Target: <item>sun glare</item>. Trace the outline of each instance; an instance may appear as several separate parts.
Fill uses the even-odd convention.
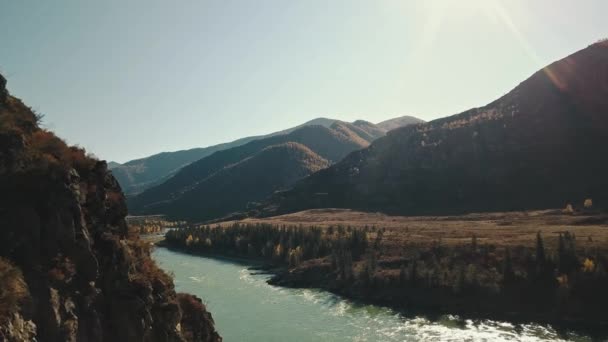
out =
[[[513,20],[507,8],[501,0],[432,0],[425,3],[427,7],[427,18],[424,25],[421,44],[419,53],[424,54],[424,52],[432,46],[440,31],[444,21],[451,16],[482,16],[488,19],[492,22],[503,26],[517,41],[521,47],[532,60],[540,65],[543,63],[534,51],[522,32]]]

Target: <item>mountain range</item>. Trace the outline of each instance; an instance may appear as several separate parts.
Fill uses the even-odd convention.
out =
[[[338,207],[411,215],[459,213],[475,211],[501,211],[523,209],[564,207],[569,203],[580,205],[587,198],[593,199],[594,205],[605,205],[608,198],[608,158],[605,150],[608,145],[608,42],[604,41],[592,45],[538,71],[504,96],[485,106],[434,121],[395,129],[366,148],[353,152],[341,161],[298,182],[291,190],[276,194],[263,206],[262,215],[273,215],[313,208]]]
[[[168,179],[183,167],[193,162],[217,152],[246,144],[252,141],[279,135],[288,134],[302,127],[319,125],[329,128],[338,120],[326,118],[316,118],[300,125],[287,129],[265,135],[245,137],[234,141],[202,148],[196,148],[172,152],[164,152],[143,158],[133,160],[123,163],[109,162],[108,166],[119,181],[126,195],[138,194],[149,188],[162,183]],[[379,123],[372,128],[373,124],[362,121],[356,121],[353,125],[369,126],[369,132],[363,134],[369,142],[369,133],[375,137],[383,135],[389,130],[409,124],[422,122],[422,120],[409,116],[404,116]]]
[[[361,120],[351,123],[332,120],[330,125],[302,125],[297,128],[251,141],[243,145],[216,152],[184,167],[164,182],[128,199],[130,211],[136,214],[164,214],[181,219],[200,220],[216,219],[236,211],[241,211],[264,199],[276,191],[287,189],[298,180],[306,176],[337,162],[350,153],[365,147],[378,138],[384,136],[386,132],[374,124]]]

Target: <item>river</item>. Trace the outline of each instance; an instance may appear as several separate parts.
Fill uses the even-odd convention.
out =
[[[323,291],[307,289],[292,289],[272,286],[267,284],[268,275],[262,275],[248,269],[249,265],[232,260],[200,257],[171,251],[164,248],[157,248],[152,255],[162,268],[174,274],[177,291],[191,293],[203,298],[216,323],[216,327],[225,342],[258,341],[262,342],[285,341],[295,342],[346,341],[551,341],[562,340],[552,328],[532,324],[515,326],[506,322],[460,320],[456,317],[446,316],[432,321],[422,317],[405,317],[393,310],[379,306],[358,304]],[[568,340],[586,341],[588,339],[569,334]]]

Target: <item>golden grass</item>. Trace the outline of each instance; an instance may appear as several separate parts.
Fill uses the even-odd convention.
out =
[[[476,236],[478,244],[492,244],[496,246],[519,246],[534,247],[537,232],[541,232],[547,247],[553,248],[557,245],[558,233],[568,231],[576,235],[578,248],[608,250],[608,215],[565,214],[558,210],[515,212],[478,213],[456,216],[391,216],[379,213],[369,213],[343,209],[315,209],[274,217],[258,219],[246,219],[238,222],[243,223],[267,223],[277,225],[294,225],[327,227],[332,226],[373,227],[386,229],[383,238],[383,244],[393,247],[412,245],[429,245],[440,241],[445,245],[466,245],[471,243],[472,237]],[[234,221],[220,223],[222,225],[231,225]]]

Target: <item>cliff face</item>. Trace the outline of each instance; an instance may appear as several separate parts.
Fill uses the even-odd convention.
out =
[[[52,133],[38,127],[38,117],[20,101],[7,93],[5,79],[0,76],[0,340],[18,341],[36,339],[43,341],[217,341],[222,340],[215,331],[212,318],[198,298],[184,294],[176,294],[171,278],[158,268],[150,258],[148,245],[136,238],[130,238],[125,220],[127,209],[120,186],[108,170],[106,163],[87,156],[82,149],[68,146]]]
[[[569,203],[582,203],[585,198],[592,198],[597,205],[605,206],[608,201],[608,162],[604,150],[608,143],[608,42],[592,45],[540,70],[503,97],[485,106],[445,118],[390,131],[387,136],[374,141],[368,148],[352,153],[340,162],[303,180],[290,191],[274,197],[266,208],[267,215],[324,207],[343,207],[403,214],[442,214],[478,211],[496,211],[562,207]]]

